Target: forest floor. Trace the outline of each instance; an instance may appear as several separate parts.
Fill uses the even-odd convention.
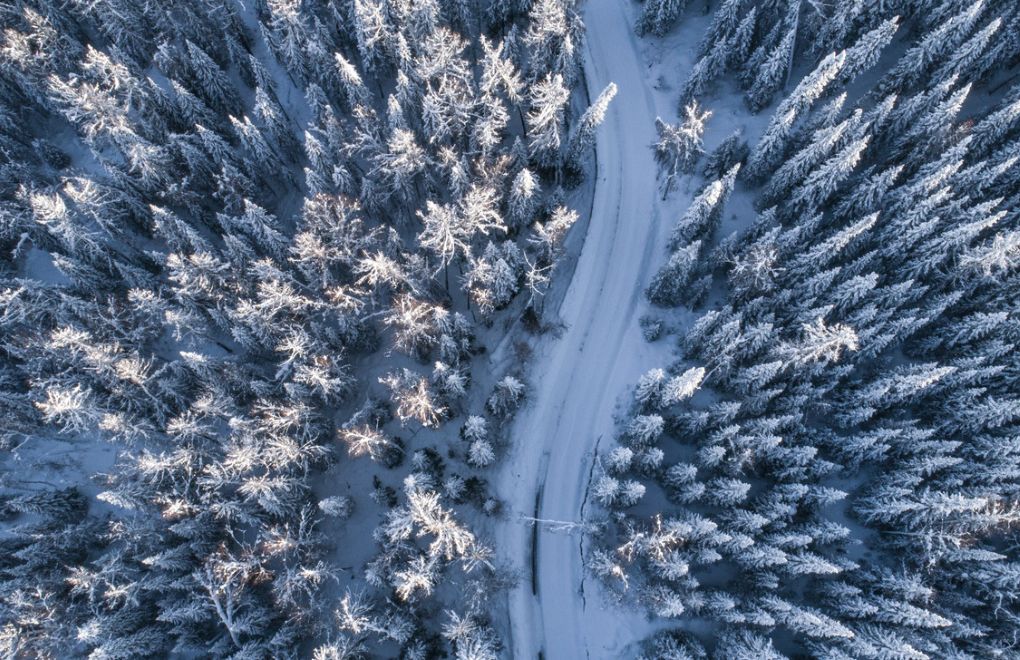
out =
[[[545,337],[534,350],[528,405],[520,412],[509,435],[515,442],[495,485],[506,502],[507,518],[495,531],[496,551],[516,562],[522,578],[509,595],[509,657],[555,659],[625,657],[634,655],[633,645],[666,622],[653,622],[639,609],[608,594],[597,581],[588,579],[584,560],[589,539],[579,524],[591,520],[588,490],[597,451],[613,447],[617,419],[629,405],[634,384],[649,369],[668,366],[674,359],[672,340],[645,341],[638,321],[645,313],[664,320],[668,333],[681,333],[698,315],[683,308],[667,312],[649,307],[643,291],[665,258],[665,243],[675,221],[693,198],[700,177],[686,179],[663,201],[654,160],[655,119],[677,120],[676,93],[695,60],[697,44],[710,16],[692,16],[663,40],[637,38],[633,28],[637,6],[617,0],[589,0],[584,9],[586,29],[585,75],[592,98],[611,81],[619,88],[597,137],[597,176],[592,213],[582,251],[558,314],[563,330],[557,337]],[[709,151],[738,127],[753,141],[769,115],[749,116],[735,88],[718,90],[705,140]],[[750,196],[738,183],[720,233],[725,236],[754,217]]]

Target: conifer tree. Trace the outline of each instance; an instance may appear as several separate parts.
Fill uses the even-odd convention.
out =
[[[610,83],[600,94],[582,116],[574,133],[571,138],[567,148],[565,166],[565,173],[569,181],[577,182],[583,174],[583,165],[582,160],[586,152],[592,145],[597,127],[604,121],[605,113],[617,90],[615,83]]]
[[[675,23],[686,7],[687,0],[648,0],[643,6],[641,15],[637,23],[637,31],[639,35],[651,33],[657,36],[663,36]]]
[[[771,101],[774,95],[785,82],[790,64],[796,36],[796,27],[789,29],[780,42],[769,54],[766,60],[756,69],[755,77],[746,94],[746,101],[750,110],[755,113],[765,108]]]
[[[733,187],[741,166],[737,164],[728,171],[723,178],[712,182],[694,199],[682,218],[678,222],[670,238],[668,245],[669,249],[674,249],[680,245],[688,243],[696,239],[708,239],[721,220],[724,206]]]
[[[985,0],[979,0],[960,9],[959,13],[949,19],[924,36],[917,44],[906,51],[897,63],[878,84],[878,92],[883,93],[902,91],[914,85],[937,64],[958,48],[966,38],[971,29],[983,12],[986,5]]]
[[[900,20],[899,16],[894,16],[860,37],[854,45],[846,50],[846,63],[842,75],[843,81],[850,81],[877,64],[883,50],[892,40],[898,29]]]
[[[701,111],[696,102],[685,107],[683,121],[678,125],[670,125],[657,118],[656,123],[658,134],[658,141],[655,146],[656,159],[665,174],[664,197],[669,193],[674,183],[681,175],[693,172],[697,161],[704,152],[702,136],[705,129],[705,123],[712,115],[711,111]]]
[[[647,294],[651,301],[662,306],[675,306],[682,303],[685,290],[697,265],[702,245],[702,241],[696,241],[690,244],[675,249],[667,262],[656,274],[648,288]]]
[[[530,155],[538,167],[548,170],[558,162],[563,137],[566,104],[569,96],[561,74],[554,74],[533,85],[529,111],[527,119]]]

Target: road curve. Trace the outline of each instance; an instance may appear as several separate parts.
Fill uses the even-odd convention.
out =
[[[645,307],[642,292],[662,254],[661,229],[656,207],[657,191],[653,154],[655,107],[625,4],[619,0],[589,0],[584,9],[587,30],[585,68],[588,85],[593,98],[611,81],[619,88],[597,137],[598,178],[594,194],[593,213],[582,251],[559,314],[566,328],[559,338],[546,340],[537,350],[528,405],[519,415],[511,431],[514,446],[498,479],[499,492],[507,499],[508,519],[496,529],[497,550],[523,568],[522,582],[508,595],[511,624],[510,655],[515,658],[536,658],[541,653],[546,660],[614,657],[634,637],[629,622],[639,616],[605,609],[602,604],[586,598],[581,537],[540,527],[535,541],[532,525],[519,520],[521,515],[564,521],[581,520],[596,440],[613,438],[613,407],[643,372],[659,363],[655,349],[642,340],[637,320]]]

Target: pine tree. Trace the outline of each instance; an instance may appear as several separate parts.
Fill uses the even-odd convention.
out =
[[[803,325],[803,338],[802,343],[790,347],[791,353],[794,360],[801,363],[821,361],[833,362],[838,361],[845,351],[855,351],[859,346],[858,336],[854,329],[842,324],[826,325],[823,319],[819,318],[812,323]]]
[[[869,9],[865,7],[865,0],[852,0],[833,7],[831,13],[827,14],[818,26],[810,52],[816,54],[832,49],[848,45],[848,40],[859,27],[860,22],[868,19]]]
[[[851,142],[839,152],[808,175],[804,182],[793,191],[789,203],[805,212],[818,208],[833,195],[837,188],[850,174],[858,164],[870,141],[870,137],[866,137]]]
[[[985,117],[974,126],[970,133],[971,138],[970,147],[971,153],[979,157],[990,153],[1008,135],[1014,132],[1020,123],[1020,98],[1017,99]]]
[[[531,3],[528,19],[528,26],[521,42],[529,48],[531,71],[530,78],[539,81],[559,75],[565,84],[572,87],[576,81],[579,64],[578,58],[581,44],[581,28],[580,19],[570,3],[559,0],[537,0]]]
[[[767,59],[755,71],[755,77],[747,92],[745,99],[750,110],[755,113],[765,108],[771,101],[774,95],[785,82],[790,64],[796,36],[796,26],[787,31],[782,40],[769,54]]]
[[[714,179],[720,178],[728,171],[735,166],[742,165],[749,153],[749,149],[746,140],[744,140],[742,131],[738,129],[724,140],[707,158],[703,173],[707,178]]]
[[[534,174],[526,168],[522,168],[515,176],[511,184],[507,199],[508,209],[508,223],[511,229],[520,229],[530,224],[536,214],[539,198],[540,186]]]
[[[209,55],[198,46],[190,41],[186,41],[187,50],[189,59],[188,68],[198,87],[197,91],[211,107],[222,113],[233,114],[238,114],[241,104],[238,95],[223,71]]]
[[[337,73],[349,106],[354,107],[359,106],[367,106],[370,102],[370,94],[360,74],[355,66],[344,57],[342,53],[336,53],[334,56]]]
[[[661,403],[665,406],[671,406],[691,397],[700,386],[706,374],[704,367],[692,367],[680,375],[672,377],[665,383],[661,396]]]
[[[348,447],[348,453],[353,457],[367,456],[391,468],[399,464],[403,456],[403,448],[397,441],[388,437],[377,428],[365,425],[340,430],[339,434],[340,438]]]
[[[899,16],[894,16],[877,27],[861,36],[855,44],[846,50],[846,63],[842,75],[843,81],[851,81],[865,71],[877,64],[883,50],[892,40],[899,26]]]
[[[847,59],[847,51],[843,50],[826,56],[816,67],[813,71],[802,79],[791,93],[781,102],[776,111],[777,116],[785,115],[790,112],[800,115],[807,111],[812,105],[826,93],[829,87],[838,77],[844,69]]]
[[[508,44],[506,39],[495,46],[491,46],[484,36],[480,38],[484,56],[482,76],[480,87],[483,93],[493,95],[501,93],[512,103],[516,105],[521,102],[524,84],[519,73],[513,63],[508,57]]]
[[[703,95],[710,83],[719,77],[725,71],[730,54],[730,45],[725,39],[714,43],[710,51],[696,62],[682,88],[679,99],[681,107],[685,106],[695,100],[697,96]]]
[[[936,80],[943,80],[956,76],[964,80],[970,80],[975,67],[979,65],[985,66],[983,56],[990,50],[989,46],[1002,27],[1002,17],[997,17],[990,22],[973,36],[961,45],[933,74]]]
[[[896,65],[879,83],[877,88],[880,93],[899,92],[913,86],[937,64],[961,45],[985,8],[985,0],[978,0],[964,8],[957,14],[929,33],[914,46],[907,50]]]
[[[615,83],[610,83],[600,94],[582,116],[568,145],[565,163],[565,172],[568,182],[579,182],[583,174],[583,160],[585,153],[592,145],[597,127],[604,121],[606,109],[616,94],[617,88]]]
[[[967,83],[944,101],[933,108],[928,113],[916,118],[913,126],[895,144],[896,148],[905,151],[910,150],[915,154],[934,153],[945,148],[951,138],[950,133],[953,123],[970,93],[971,85]],[[907,156],[906,161],[915,162],[914,158]],[[956,145],[959,147],[967,145]]]
[[[380,382],[390,390],[392,399],[396,404],[396,415],[403,424],[413,420],[425,428],[437,428],[444,422],[450,410],[441,403],[426,378],[407,369],[397,372],[393,372],[381,378]]]
[[[496,310],[505,307],[520,289],[522,270],[524,265],[522,256],[515,243],[506,241],[498,247],[490,242],[481,256],[471,259],[468,271],[465,276],[464,281],[474,303],[486,318]]]
[[[738,14],[743,0],[723,0],[714,14],[712,20],[699,45],[699,53],[702,58],[717,44],[721,42],[726,42],[737,28],[740,19]]]
[[[472,235],[466,221],[460,215],[457,209],[448,204],[441,205],[430,201],[426,203],[426,213],[417,212],[424,226],[419,238],[421,245],[434,253],[439,261],[438,270],[448,267],[450,263],[459,257],[463,258],[470,253]]]
[[[758,10],[757,6],[752,6],[741,20],[736,29],[730,41],[730,50],[728,60],[728,66],[737,69],[743,66],[750,56],[757,26]]]
[[[721,178],[708,185],[692,202],[672,232],[668,245],[671,250],[697,239],[709,240],[721,221],[723,210],[729,195],[732,191],[736,177],[740,169],[740,164],[734,166]]]
[[[666,177],[664,189],[664,197],[669,193],[675,180],[682,175],[693,172],[697,161],[704,152],[702,137],[705,129],[705,123],[713,114],[709,111],[701,112],[696,102],[684,107],[684,120],[678,125],[670,125],[657,118],[656,123],[658,139],[655,149],[656,158]]]
[[[697,265],[702,245],[702,241],[696,241],[673,251],[666,264],[657,272],[647,290],[648,299],[658,305],[666,307],[679,305],[683,302],[685,290]]]
[[[543,169],[554,169],[559,162],[561,144],[563,137],[565,110],[569,95],[561,74],[554,74],[532,85],[530,104],[530,109],[527,115],[527,123],[529,143],[529,152],[536,165]]]
[[[720,637],[716,651],[716,656],[721,659],[726,658],[734,660],[783,660],[784,656],[775,649],[770,639],[763,637],[745,629],[738,628],[725,631]]]
[[[687,0],[647,0],[644,4],[641,15],[637,23],[636,30],[639,35],[651,33],[657,36],[664,36],[678,19],[686,7]]]
[[[557,206],[547,221],[543,223],[536,223],[535,227],[534,236],[529,239],[529,243],[537,249],[540,263],[553,264],[559,254],[568,231],[578,219],[577,211],[561,206]]]
[[[510,417],[522,403],[526,393],[526,387],[522,382],[512,376],[506,376],[496,384],[486,403],[487,410],[496,417],[506,419]]]
[[[387,66],[389,62],[389,42],[392,37],[391,27],[386,19],[383,3],[372,0],[356,0],[353,4],[353,25],[361,61],[369,71],[376,71]]]
[[[756,145],[752,150],[747,160],[745,172],[749,180],[757,182],[763,180],[773,173],[776,166],[781,159],[788,146],[790,135],[797,117],[796,113],[792,109],[781,116],[777,113]]]
[[[479,468],[484,468],[491,465],[496,461],[495,452],[490,441],[483,439],[478,439],[471,442],[468,455],[468,462],[472,465]]]

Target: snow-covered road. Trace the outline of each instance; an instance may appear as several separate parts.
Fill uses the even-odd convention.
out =
[[[598,585],[584,579],[581,536],[539,527],[533,562],[533,526],[519,519],[523,515],[565,521],[581,521],[597,439],[607,445],[614,435],[613,407],[647,369],[665,364],[668,348],[648,344],[641,336],[638,319],[646,307],[642,291],[663,256],[663,223],[657,215],[656,171],[653,156],[655,107],[625,4],[619,0],[589,0],[584,9],[587,29],[586,77],[593,98],[611,81],[619,87],[597,139],[598,176],[591,220],[580,257],[560,313],[566,329],[559,338],[549,338],[539,347],[531,377],[530,404],[520,414],[512,430],[514,449],[500,477],[499,490],[508,500],[509,518],[497,531],[497,549],[524,569],[520,585],[510,593],[511,653],[514,658],[536,658],[540,652],[548,660],[615,657],[648,626],[640,615],[619,610],[590,597]]]

